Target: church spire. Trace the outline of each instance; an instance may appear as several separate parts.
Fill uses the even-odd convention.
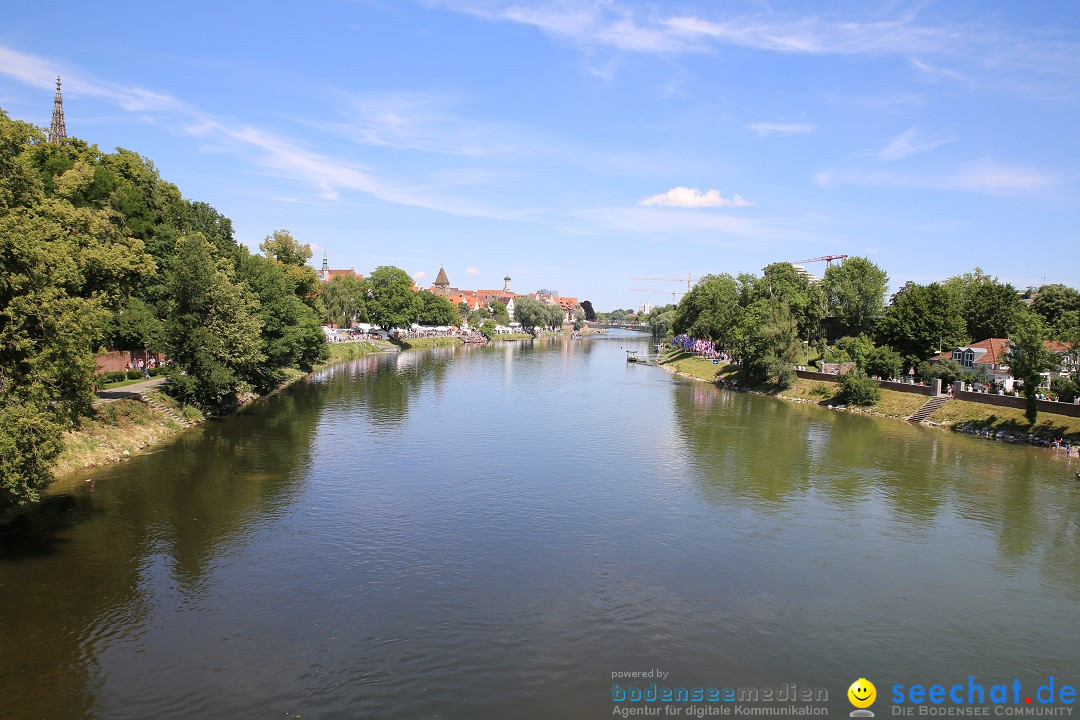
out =
[[[61,93],[61,81],[58,75],[56,83],[56,91],[54,99],[54,105],[48,139],[50,143],[58,144],[67,137],[63,108],[63,103]]]

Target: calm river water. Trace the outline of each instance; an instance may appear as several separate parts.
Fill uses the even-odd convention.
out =
[[[888,716],[892,685],[966,683],[970,673],[987,686],[1019,678],[1025,687],[1080,682],[1080,486],[1064,456],[768,398],[727,392],[624,361],[624,347],[648,348],[645,338],[626,336],[420,351],[374,357],[320,372],[241,417],[209,424],[146,456],[75,478],[0,533],[0,716],[16,718],[607,718],[616,708],[612,685],[825,688],[830,716],[847,717],[847,685],[863,676],[878,685],[877,717]],[[613,672],[667,672],[666,679],[612,679]]]

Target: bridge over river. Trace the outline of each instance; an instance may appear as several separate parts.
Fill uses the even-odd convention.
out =
[[[587,322],[586,326],[591,329],[624,329],[645,332],[650,332],[650,327],[646,324],[631,324],[627,323],[621,324],[615,324],[591,322]]]

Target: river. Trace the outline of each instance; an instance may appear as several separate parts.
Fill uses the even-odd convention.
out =
[[[1080,682],[1080,488],[1064,455],[717,388],[625,362],[624,348],[649,349],[642,335],[611,335],[377,355],[319,372],[236,418],[209,423],[142,457],[74,477],[52,490],[44,503],[0,530],[0,718],[606,718],[623,705],[612,698],[628,686],[825,688],[830,715],[847,716],[847,685],[863,676],[877,684],[877,716],[886,716],[893,684],[1021,681],[1027,693],[1053,676],[1058,684]],[[666,676],[612,679],[614,673],[658,671]]]

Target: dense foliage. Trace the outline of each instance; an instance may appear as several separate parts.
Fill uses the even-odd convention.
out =
[[[186,201],[175,186],[161,179],[153,163],[126,149],[108,153],[75,138],[51,145],[34,126],[12,120],[0,110],[0,432],[0,506],[34,501],[49,480],[63,432],[74,428],[91,412],[96,353],[104,348],[164,352],[172,359],[170,390],[188,402],[209,409],[231,405],[243,391],[268,389],[280,378],[282,367],[306,367],[326,353],[315,271],[306,265],[311,250],[280,229],[266,239],[263,256],[255,256],[233,239],[231,222],[205,203]]]

